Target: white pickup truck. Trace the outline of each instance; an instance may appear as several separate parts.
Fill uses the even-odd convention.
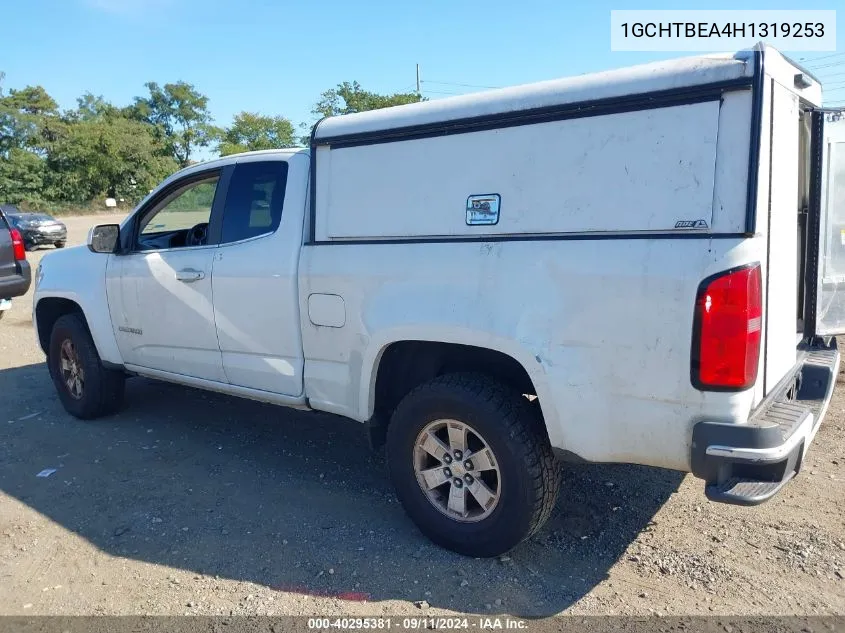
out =
[[[797,472],[829,404],[840,362],[834,335],[845,330],[845,118],[821,107],[821,87],[813,75],[761,44],[746,52],[671,61],[322,120],[314,129],[310,148],[249,153],[192,166],[169,177],[120,224],[94,227],[86,245],[45,256],[35,276],[34,326],[63,406],[83,420],[117,411],[126,376],[139,375],[295,408],[331,412],[366,425],[375,446],[385,445],[389,471],[402,504],[420,530],[442,546],[473,556],[500,555],[537,531],[552,510],[560,478],[557,459],[644,464],[693,472],[712,501],[754,505],[774,496]]]

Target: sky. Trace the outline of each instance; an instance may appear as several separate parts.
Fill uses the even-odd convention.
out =
[[[513,85],[681,56],[686,53],[634,53],[610,51],[610,9],[728,8],[759,9],[800,9],[802,3],[780,1],[694,3],[654,1],[644,5],[612,3],[601,0],[578,2],[527,0],[393,0],[322,0],[318,2],[278,0],[0,0],[0,23],[8,37],[0,52],[0,72],[5,72],[4,89],[42,84],[63,108],[75,107],[77,97],[87,91],[123,106],[145,91],[144,82],[188,81],[210,98],[210,109],[217,125],[227,125],[240,110],[284,116],[296,123],[313,123],[312,108],[321,93],[340,82],[357,80],[365,89],[387,93],[414,90],[416,64],[420,64],[423,96],[433,99],[494,87]],[[845,54],[791,52],[793,59],[804,59],[830,88],[828,99],[845,101]],[[814,2],[812,9],[837,9],[845,17],[845,5],[831,0]],[[837,51],[845,51],[845,27],[837,29]]]

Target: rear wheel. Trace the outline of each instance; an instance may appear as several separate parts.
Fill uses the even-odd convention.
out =
[[[62,404],[69,413],[81,419],[90,419],[113,413],[119,409],[123,400],[125,376],[122,372],[108,369],[103,366],[85,322],[79,314],[67,314],[60,317],[53,326],[48,353],[48,367]]]
[[[26,251],[35,251],[38,247],[35,243],[29,242],[25,242],[24,246]]]
[[[439,377],[417,388],[405,397],[396,409],[387,430],[387,452],[390,475],[403,507],[422,532],[437,544],[462,554],[479,557],[495,556],[506,552],[536,532],[547,519],[553,507],[559,486],[559,470],[540,420],[521,394],[482,375],[454,374]]]
[[[66,243],[63,241],[57,241],[59,242],[55,242],[54,246],[59,249],[64,248]]]

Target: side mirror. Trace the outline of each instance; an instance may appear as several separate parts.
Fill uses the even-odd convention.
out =
[[[89,233],[87,243],[88,247],[92,252],[99,253],[115,253],[119,244],[120,229],[118,224],[106,224],[102,225],[98,225],[92,228]]]

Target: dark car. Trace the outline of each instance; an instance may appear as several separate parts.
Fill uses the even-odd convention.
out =
[[[0,209],[0,304],[6,303],[12,298],[25,294],[29,288],[31,281],[31,271],[30,266],[26,259],[23,238],[18,230],[10,226],[1,207]],[[0,310],[0,318],[5,311]]]
[[[14,228],[18,229],[23,237],[26,250],[33,250],[41,245],[52,245],[58,248],[64,248],[67,238],[67,230],[65,225],[48,214],[31,212],[21,212],[15,207],[8,204],[2,207],[8,221]]]

